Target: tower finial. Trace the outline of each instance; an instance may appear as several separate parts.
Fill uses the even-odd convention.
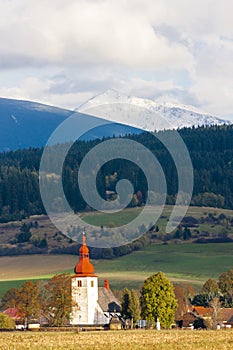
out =
[[[82,245],[86,245],[86,235],[85,231],[83,231],[82,240]]]
[[[74,269],[75,274],[83,277],[86,276],[94,276],[94,267],[91,263],[89,259],[89,250],[86,244],[86,234],[84,230],[82,233],[82,244],[79,250],[79,261],[76,265]]]

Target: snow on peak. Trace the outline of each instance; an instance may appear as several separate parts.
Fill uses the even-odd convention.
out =
[[[187,106],[176,103],[156,100],[145,99],[137,97],[124,95],[115,90],[111,89],[106,91],[103,93],[94,97],[78,108],[78,111],[84,113],[103,118],[111,121],[128,125],[150,131],[168,129],[175,129],[184,127],[188,127],[206,125],[214,125],[231,124],[231,122],[198,110],[198,109],[192,106]]]

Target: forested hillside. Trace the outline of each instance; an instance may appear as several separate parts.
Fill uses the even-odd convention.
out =
[[[215,126],[211,127],[185,128],[178,131],[189,150],[194,170],[194,186],[192,204],[197,205],[229,208],[233,210],[233,126]],[[38,174],[42,149],[37,148],[10,152],[0,153],[0,218],[2,222],[26,216],[32,214],[40,214],[45,212],[40,198],[38,180]],[[114,191],[116,182],[122,178],[127,178],[133,183],[135,195],[129,206],[141,205],[146,201],[147,191],[147,185],[145,177],[138,166],[122,159],[118,159],[105,164],[98,173],[97,186],[101,195],[106,197],[106,190]],[[85,154],[102,140],[87,141],[79,141],[73,145],[65,161],[63,172],[64,189],[70,204],[75,211],[85,210],[86,204],[81,197],[77,182],[77,175],[80,163]],[[178,180],[175,166],[169,153],[159,141],[149,133],[143,133],[139,135],[132,135],[128,137],[143,144],[152,151],[160,162],[166,176],[168,190],[167,203],[174,204]]]

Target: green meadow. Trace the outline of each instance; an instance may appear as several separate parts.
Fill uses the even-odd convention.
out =
[[[173,282],[180,283],[191,283],[196,289],[200,289],[202,284],[209,278],[217,279],[221,273],[233,268],[233,243],[204,243],[200,244],[191,242],[177,241],[176,245],[174,241],[168,241],[166,245],[160,241],[156,241],[141,250],[132,253],[112,260],[94,260],[95,272],[100,277],[100,284],[103,283],[104,278],[108,278],[112,289],[121,289],[125,287],[132,288],[140,288],[147,277],[159,271],[163,271]],[[73,273],[73,269],[79,258],[77,251],[77,255],[35,255],[13,256],[0,257],[0,298],[7,289],[18,286],[27,280],[45,280],[52,277],[54,274],[64,272]],[[89,213],[82,216],[86,221],[98,226],[112,224],[116,226],[129,221],[139,213],[140,208],[129,209],[111,216],[111,223],[109,223],[108,214]],[[226,217],[233,218],[233,211],[229,210],[211,208],[189,207],[187,215],[198,219],[211,213],[217,216],[223,213]],[[171,211],[171,207],[166,206],[158,222],[159,230],[163,232],[168,221]],[[204,223],[196,227],[200,230],[208,230],[212,234],[216,234],[221,231],[224,227],[220,225],[213,225]],[[230,237],[233,233],[233,225],[227,228]],[[47,224],[45,220],[43,222],[45,230]],[[151,208],[151,214],[153,214],[153,208]]]
[[[188,243],[176,244],[158,244],[150,245],[139,251],[111,260],[94,260],[95,272],[100,278],[100,284],[103,283],[104,278],[108,278],[112,289],[121,289],[125,287],[134,288],[140,288],[145,278],[159,271],[163,271],[173,282],[189,283],[198,289],[209,278],[213,278],[217,279],[221,273],[233,268],[233,243],[224,243],[200,244]],[[8,257],[0,257],[0,277],[2,273],[3,260],[8,259],[8,267],[5,266],[5,278],[1,278],[0,285],[0,296],[6,290],[12,287],[16,287],[26,280],[36,279],[40,280],[49,278],[56,273],[66,272],[73,273],[73,267],[78,260],[78,256],[49,255],[51,256],[31,255],[30,256]],[[17,263],[17,273],[13,272],[15,263]],[[64,269],[60,267],[64,259]],[[41,269],[35,269],[41,265]],[[41,264],[44,259],[46,263]]]
[[[104,226],[115,227],[123,225],[129,223],[139,215],[143,208],[129,208],[122,211],[110,214],[106,213],[95,212],[91,213],[85,213],[80,215],[84,221],[88,223],[97,227]],[[218,208],[202,207],[198,207],[190,206],[187,211],[186,216],[191,216],[197,219],[207,216],[208,214],[212,214],[216,216],[223,214],[227,217],[233,218],[233,210],[224,209]],[[156,224],[159,226],[160,230],[164,230],[170,217],[173,206],[166,205],[163,210]],[[151,206],[152,207],[148,207],[145,217],[148,223],[154,222],[155,214],[159,212],[160,208]],[[211,232],[216,232],[221,228],[217,224],[214,228],[212,225],[201,224],[196,228],[207,229]],[[233,234],[233,227],[228,232]]]

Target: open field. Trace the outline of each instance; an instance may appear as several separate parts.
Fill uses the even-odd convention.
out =
[[[95,226],[100,227],[101,225],[106,226],[111,225],[118,226],[123,225],[133,220],[141,212],[142,208],[130,208],[110,215],[107,213],[101,213],[97,212],[91,213],[85,213],[81,215],[82,219],[88,223]],[[197,219],[199,219],[206,216],[210,213],[216,215],[214,216],[218,216],[223,213],[226,217],[233,218],[233,210],[224,209],[218,208],[200,207],[189,206],[186,216],[191,216]],[[162,213],[156,224],[158,225],[161,231],[164,231],[171,213],[173,206],[166,205],[164,208]],[[154,221],[156,211],[156,207],[148,207],[148,213],[146,214],[146,218],[149,223]],[[204,230],[208,229],[209,232],[214,233],[222,226],[215,225],[213,228],[213,225],[207,225],[202,228],[200,224],[196,228],[204,229]],[[229,227],[229,234],[233,234],[233,227]]]
[[[5,292],[7,290],[14,287],[19,287],[23,283],[28,280],[43,279],[47,279],[53,276],[54,274],[62,272],[71,272],[76,263],[78,260],[78,256],[68,255],[27,255],[24,256],[0,257],[0,298]]]
[[[173,282],[180,282],[189,283],[198,289],[209,278],[213,278],[217,279],[221,273],[233,268],[233,243],[226,243],[196,244],[189,242],[185,243],[182,241],[178,244],[169,242],[169,244],[162,244],[158,240],[157,244],[153,244],[146,247],[142,250],[111,260],[99,260],[93,261],[96,273],[100,278],[100,283],[103,283],[103,278],[109,278],[112,289],[121,289],[125,287],[132,288],[140,288],[145,278],[159,271],[163,271]],[[0,257],[0,298],[6,290],[12,287],[17,287],[26,280],[37,279],[47,279],[57,273],[66,272],[73,273],[73,269],[78,259],[78,255],[39,255],[11,256]],[[233,217],[233,211],[229,210],[210,208],[190,207],[187,214],[198,219],[211,213],[217,216],[222,213],[229,217]],[[141,209],[136,208],[127,210],[117,216],[115,224],[119,223],[133,215]],[[163,230],[169,217],[171,207],[166,206],[158,224],[160,229]],[[52,230],[51,223],[44,217],[36,217],[39,224],[39,230],[49,232],[48,227]],[[87,220],[95,220],[95,223],[99,225],[105,215],[89,213],[84,216]],[[208,230],[213,232],[219,229],[216,225],[207,225],[205,224]],[[13,229],[17,223],[8,223],[9,229]],[[231,225],[228,231],[231,236],[233,228]]]
[[[233,243],[209,244],[199,244],[184,243],[180,244],[159,244],[147,246],[142,250],[111,260],[97,260],[93,261],[96,273],[100,278],[100,283],[103,283],[104,278],[109,278],[110,284],[112,289],[121,289],[125,287],[132,288],[140,288],[145,278],[159,271],[163,271],[173,282],[180,282],[189,283],[198,289],[209,278],[213,278],[217,279],[221,273],[233,268]],[[33,279],[45,279],[50,277],[56,273],[65,272],[73,273],[73,268],[78,260],[78,256],[66,255],[27,255],[29,256],[7,257],[0,257],[0,296],[8,289],[14,286],[18,286],[21,282],[20,280]]]
[[[211,331],[159,331],[138,330],[134,331],[114,331],[67,333],[56,332],[52,333],[47,332],[33,333],[28,332],[23,333],[17,332],[0,334],[0,346],[1,350],[11,350],[15,349],[24,350],[40,350],[61,349],[72,350],[76,349],[85,350],[103,350],[107,349],[112,350],[120,350],[124,349],[133,350],[181,350],[185,349],[190,350],[220,350],[230,350],[233,346],[233,330]]]
[[[117,289],[126,283],[128,287],[135,288],[141,285],[146,277],[159,271],[163,271],[173,282],[186,282],[200,287],[207,278],[218,278],[222,272],[233,268],[233,243],[224,243],[222,244],[183,244],[151,245],[140,251],[109,261],[96,261],[95,266],[96,272],[101,276],[104,274],[108,277],[112,285]]]

